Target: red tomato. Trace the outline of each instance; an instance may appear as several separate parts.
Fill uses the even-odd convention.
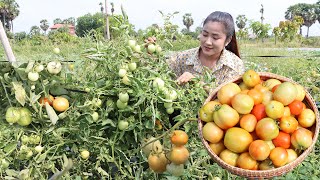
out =
[[[272,150],[271,149],[270,155],[269,157],[275,166],[276,167],[280,167],[284,165],[288,162],[288,154],[285,148],[281,147],[277,147]]]
[[[245,152],[243,153],[238,157],[237,162],[236,161],[238,167],[245,169],[252,170],[256,167],[257,163],[257,161],[256,160],[252,158],[248,152]]]
[[[279,133],[279,131],[277,123],[273,119],[269,118],[264,118],[257,122],[255,131],[256,131],[257,136],[261,139],[266,141],[271,140],[277,137]]]
[[[284,116],[280,119],[280,123],[279,126],[282,131],[286,133],[291,133],[295,131],[297,129],[298,125],[298,121],[292,116]]]
[[[278,84],[274,86],[271,91],[274,93],[276,89],[277,89],[280,84]]]
[[[290,135],[281,131],[280,131],[278,136],[274,139],[272,140],[273,144],[277,147],[282,147],[286,149],[290,147],[291,144],[290,139]]]
[[[290,109],[291,114],[296,115],[298,115],[302,112],[303,108],[303,104],[302,102],[298,100],[294,100],[293,102],[288,105],[288,106]]]
[[[245,114],[247,115],[243,115],[240,120],[240,127],[244,129],[249,132],[253,132],[257,123],[257,120],[255,116],[251,114]]]
[[[224,145],[230,150],[237,153],[241,153],[247,151],[251,142],[253,141],[253,139],[249,132],[241,128],[236,127],[232,127],[226,131],[224,138]]]
[[[49,97],[42,97],[39,99],[39,103],[43,106],[45,106],[45,103],[48,102],[51,107],[54,100],[54,97],[51,95],[47,96]]]
[[[266,117],[267,115],[265,109],[265,105],[263,104],[258,104],[254,106],[251,112],[251,114],[252,114],[257,118],[257,122],[258,121]]]
[[[262,161],[268,158],[268,157],[270,153],[270,148],[268,144],[265,141],[261,140],[256,140],[252,142],[249,147],[249,153],[252,158],[256,160]]]

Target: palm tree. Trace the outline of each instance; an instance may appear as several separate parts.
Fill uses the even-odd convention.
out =
[[[191,18],[191,13],[185,13],[187,14],[183,15],[183,23],[186,27],[188,31],[189,33],[190,31],[190,27],[193,25],[194,21],[192,17]]]
[[[100,6],[100,10],[102,14],[104,10],[104,8],[102,2],[100,2],[99,4]]]
[[[59,18],[57,18],[53,20],[53,24],[61,24],[63,21]]]
[[[246,24],[248,20],[245,15],[238,15],[238,17],[236,19],[236,24],[237,26],[241,31],[244,27],[245,29]]]
[[[109,3],[111,4],[111,12],[113,16],[114,10],[114,3],[113,2]]]
[[[16,0],[1,0],[0,3],[0,17],[1,21],[6,29],[11,30],[13,30],[13,20],[18,16],[20,12],[19,9],[19,5],[14,1]]]
[[[41,34],[40,33],[40,28],[37,26],[32,26],[30,29],[29,35],[32,36]]]
[[[45,19],[44,19],[40,21],[41,25],[40,23],[40,28],[44,31],[45,35],[47,30],[48,30],[49,26],[48,21]]]
[[[262,3],[261,6],[261,10],[260,8],[261,18],[261,24],[263,24],[264,16],[263,17],[264,12],[264,8]]]

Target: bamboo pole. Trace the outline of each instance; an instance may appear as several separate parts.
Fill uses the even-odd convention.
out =
[[[7,58],[10,63],[16,62],[16,60],[12,50],[8,39],[5,32],[2,22],[0,22],[0,39],[5,51]]]

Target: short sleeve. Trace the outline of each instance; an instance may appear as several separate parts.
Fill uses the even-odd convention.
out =
[[[176,54],[172,54],[167,60],[167,63],[170,69],[178,76],[181,74],[181,67],[179,63],[179,53],[174,53]]]

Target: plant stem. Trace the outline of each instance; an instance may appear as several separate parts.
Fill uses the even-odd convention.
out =
[[[10,99],[6,90],[6,88],[2,80],[3,80],[2,75],[0,78],[2,86],[3,86],[6,96],[6,98],[7,98],[10,105],[12,108],[12,105]]]

